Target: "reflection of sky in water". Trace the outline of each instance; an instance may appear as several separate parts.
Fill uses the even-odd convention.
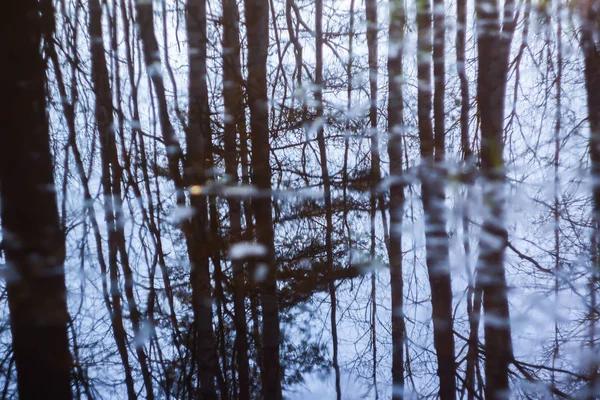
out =
[[[289,400],[336,399],[335,376],[333,373],[328,374],[312,373],[304,376],[305,382],[291,386],[284,394],[284,399]],[[341,378],[342,400],[360,400],[372,398],[373,393],[368,382],[351,374],[342,373]]]

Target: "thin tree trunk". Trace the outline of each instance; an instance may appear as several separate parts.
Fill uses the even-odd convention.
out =
[[[434,134],[435,132],[434,145],[435,149],[434,154],[434,158],[437,166],[443,168],[444,166],[439,164],[444,161],[445,151],[445,106],[444,102],[445,98],[445,15],[444,0],[433,0],[433,28],[434,32],[433,36],[434,40],[432,53],[433,57],[434,91],[433,109],[434,121]]]
[[[0,95],[4,100],[0,112],[0,186],[2,227],[5,258],[14,278],[7,280],[8,299],[14,356],[16,365],[19,398],[24,400],[45,398],[72,399],[70,376],[72,366],[67,329],[69,318],[66,301],[66,291],[64,273],[65,247],[65,233],[61,230],[55,193],[48,122],[46,114],[45,66],[40,50],[42,29],[38,1],[25,0],[12,3],[3,8],[0,26],[0,60],[11,60],[0,64]]]
[[[481,168],[484,179],[484,203],[488,209],[487,216],[483,222],[477,270],[478,280],[481,284],[484,314],[484,329],[486,348],[486,358],[485,367],[486,383],[485,394],[488,399],[506,398],[509,394],[509,366],[513,359],[507,288],[504,265],[504,254],[507,243],[507,233],[504,220],[505,184],[505,173],[503,155],[504,143],[503,138],[504,108],[510,45],[514,28],[512,18],[514,4],[512,0],[506,1],[502,29],[499,22],[500,12],[497,0],[483,0],[476,3],[479,62],[477,94],[481,119]]]
[[[215,291],[215,295],[217,306],[217,330],[220,340],[218,350],[220,354],[218,355],[221,359],[222,367],[217,363],[215,363],[217,370],[215,371],[219,388],[221,400],[228,400],[229,396],[227,376],[223,372],[227,371],[228,367],[228,353],[226,349],[226,330],[224,316],[227,312],[225,293],[223,289],[224,277],[222,266],[219,225],[219,216],[215,197],[211,196],[209,199],[210,234],[208,238],[208,246],[211,250],[211,257],[214,269]],[[207,160],[212,160],[214,156],[212,149],[212,145],[207,151],[208,155]],[[212,167],[212,161],[208,167],[209,171]]]
[[[327,152],[324,131],[324,127],[325,121],[324,117],[323,94],[323,31],[322,27],[323,11],[323,0],[316,0],[315,5],[316,62],[315,81],[315,98],[317,105],[316,116],[318,125],[317,136],[320,157],[321,173],[323,182],[325,214],[326,220],[326,234],[325,238],[326,246],[326,258],[327,270],[331,274],[334,268],[332,235],[334,231],[331,192],[331,186],[328,166],[327,161]],[[336,399],[341,400],[341,395],[340,370],[338,358],[337,306],[335,282],[330,279],[328,286],[331,305],[330,321],[332,333],[333,360],[333,365],[335,376]]]
[[[290,40],[294,46],[294,50],[296,65],[296,79],[298,87],[301,87],[302,83],[303,52],[303,49],[297,36],[294,31],[294,27],[292,21],[292,10],[293,0],[286,0],[285,3],[286,15],[286,19],[287,29]]]
[[[269,9],[267,0],[245,0],[245,9],[248,49],[247,63],[248,67],[248,76],[247,85],[251,132],[252,150],[251,163],[253,172],[252,181],[261,194],[251,200],[256,222],[256,234],[259,244],[265,247],[267,253],[263,259],[267,271],[265,279],[261,286],[261,300],[263,320],[263,395],[266,400],[280,400],[282,396],[281,382],[282,372],[280,367],[279,350],[280,333],[277,297],[276,269],[274,249],[274,231],[272,213],[270,151],[268,117],[267,78],[267,62],[269,38]]]
[[[263,354],[259,329],[259,318],[260,314],[257,291],[253,290],[249,295],[250,317],[252,321],[252,335],[256,357],[253,369],[254,374],[260,375],[260,382],[264,381],[263,358]],[[238,127],[240,138],[240,157],[241,175],[242,185],[250,186],[250,167],[249,162],[248,139],[245,106],[238,110]],[[252,199],[248,198],[243,201],[242,206],[245,223],[245,228],[243,232],[243,238],[248,241],[255,237],[255,229],[252,206]],[[256,268],[255,261],[247,262],[245,277],[251,288],[256,288],[256,281],[252,275]],[[251,346],[249,346],[249,358],[251,353]],[[245,294],[249,293],[247,285]],[[251,385],[254,382],[250,381]]]
[[[136,0],[135,4],[137,15],[136,21],[142,43],[144,59],[148,75],[154,88],[158,104],[158,114],[162,136],[166,149],[170,179],[175,183],[177,201],[179,205],[185,205],[184,181],[181,174],[180,165],[183,155],[180,144],[177,139],[172,125],[169,116],[163,77],[162,78],[160,53],[158,44],[154,30],[154,10],[152,1],[140,0]]]
[[[418,118],[421,153],[421,175],[422,197],[426,228],[426,260],[431,290],[434,340],[438,363],[438,374],[440,381],[439,395],[442,400],[456,398],[456,375],[452,309],[452,295],[449,260],[449,246],[446,228],[445,186],[442,162],[444,158],[444,128],[443,83],[444,79],[443,44],[440,40],[440,30],[443,39],[443,19],[440,27],[439,14],[436,10],[435,38],[436,42],[432,49],[431,36],[431,26],[432,20],[430,0],[420,0],[417,7],[418,39]],[[431,106],[431,56],[433,50],[434,58],[435,86],[434,108],[435,138],[430,118]],[[439,8],[438,1],[435,6]]]
[[[238,185],[239,181],[236,142],[237,125],[240,119],[246,116],[239,111],[244,108],[243,101],[240,53],[239,24],[239,12],[236,0],[223,0],[223,90],[225,114],[224,127],[225,167],[230,185]],[[239,394],[239,400],[250,400],[249,360],[248,353],[246,308],[245,304],[246,290],[243,263],[233,259],[232,264],[233,273],[234,323],[236,332],[235,345],[236,351]],[[229,208],[230,232],[230,246],[241,240],[242,234],[240,200],[230,196],[227,200]]]
[[[466,72],[466,41],[467,19],[467,0],[457,0],[456,52],[456,66],[460,84],[461,105],[460,116],[460,126],[461,148],[464,159],[467,163],[471,162],[472,153],[469,136],[469,112],[470,108],[469,87],[468,78]]]
[[[388,130],[389,134],[388,151],[390,163],[390,177],[392,181],[390,187],[390,241],[388,249],[390,265],[392,308],[392,376],[393,384],[392,399],[404,399],[404,357],[405,325],[403,309],[403,287],[402,224],[405,198],[402,177],[403,160],[402,153],[402,138],[404,134],[404,114],[402,85],[403,75],[403,63],[404,33],[406,18],[403,0],[390,0],[390,17],[388,61],[389,87],[388,120]]]
[[[556,40],[557,44],[556,55],[556,117],[554,133],[555,154],[554,157],[554,197],[553,207],[554,227],[554,270],[555,278],[554,293],[556,309],[559,310],[560,288],[561,258],[561,239],[560,234],[561,230],[560,223],[561,216],[560,203],[560,178],[559,174],[560,164],[561,137],[562,123],[562,82],[563,76],[562,23],[562,4],[557,5],[557,27]],[[555,317],[554,326],[554,345],[552,359],[552,368],[551,383],[553,388],[556,387],[556,372],[554,371],[559,355],[560,344],[559,339],[560,334],[559,325],[559,319]],[[548,61],[551,62],[552,54],[549,46],[548,49]],[[551,16],[548,14],[549,26],[551,26]],[[551,30],[548,34],[550,37]]]
[[[349,207],[348,206],[348,183],[349,179],[348,172],[348,164],[350,147],[351,121],[350,115],[352,104],[352,90],[353,86],[352,81],[353,77],[352,72],[354,53],[354,19],[355,0],[350,0],[349,19],[348,46],[348,62],[346,68],[347,79],[346,96],[346,108],[348,115],[346,118],[344,146],[344,156],[342,176],[343,188],[343,223],[346,230],[346,234],[347,250],[349,254],[349,264],[352,264],[352,253],[351,249],[352,243],[352,231],[348,222]]]
[[[466,363],[465,384],[468,400],[473,400],[475,395],[475,367],[478,360],[478,333],[479,315],[476,319],[477,325],[473,327],[475,317],[473,312],[474,290],[473,274],[470,259],[471,254],[469,220],[469,211],[471,196],[473,158],[470,142],[469,131],[469,112],[470,108],[469,85],[466,70],[466,40],[467,18],[467,0],[457,0],[456,56],[456,64],[458,77],[460,82],[461,104],[460,118],[461,148],[463,154],[464,168],[466,168],[466,192],[462,209],[462,218],[464,261],[468,279],[467,300],[467,312],[470,323],[470,329]]]
[[[377,186],[381,180],[379,147],[378,140],[377,114],[378,92],[378,58],[377,39],[378,29],[377,4],[375,0],[365,0],[366,11],[367,31],[366,33],[367,39],[369,74],[370,97],[369,118],[370,128],[368,132],[370,139],[371,146],[370,195],[370,238],[371,242],[370,255],[372,261],[375,262],[376,238],[376,216],[378,201],[381,206],[383,203],[382,196],[378,196],[377,191]],[[375,394],[375,399],[378,399],[377,368],[377,322],[376,315],[377,311],[376,292],[376,271],[374,270],[371,275],[371,337],[373,361],[373,371],[372,375]]]

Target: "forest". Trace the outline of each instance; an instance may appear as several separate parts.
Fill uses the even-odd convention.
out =
[[[600,399],[600,0],[6,0],[0,16],[0,399],[199,399],[203,400],[404,399]]]

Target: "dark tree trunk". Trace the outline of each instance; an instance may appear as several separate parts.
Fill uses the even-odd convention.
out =
[[[444,168],[444,165],[438,165],[444,161],[445,151],[445,68],[445,15],[444,0],[433,0],[433,26],[434,32],[433,36],[434,40],[432,53],[433,57],[434,89],[433,114],[434,114],[434,129],[435,135],[434,142],[435,151],[434,158],[438,167]]]
[[[209,101],[208,100],[206,56],[207,52],[206,19],[206,0],[187,0],[186,17],[188,40],[189,72],[189,95],[188,126],[186,133],[187,155],[185,169],[186,183],[193,187],[198,187],[199,191],[192,190],[191,203],[195,213],[190,222],[188,238],[188,248],[192,267],[191,278],[194,295],[193,299],[198,336],[198,359],[200,392],[203,399],[217,399],[214,385],[217,369],[217,356],[212,323],[213,317],[209,257],[211,253],[210,248],[207,197],[202,194],[202,186],[206,181],[210,159],[211,137]]]
[[[236,141],[237,126],[241,119],[246,115],[240,111],[244,109],[243,100],[240,55],[239,22],[239,12],[236,0],[223,0],[223,90],[225,114],[224,131],[225,163],[226,173],[232,186],[239,183]],[[235,345],[236,350],[239,396],[239,400],[250,400],[249,360],[248,353],[246,308],[245,304],[246,288],[243,263],[237,260],[232,260],[234,294],[234,323],[236,332]],[[229,196],[228,200],[230,223],[230,240],[231,246],[242,239],[242,233],[240,200]]]
[[[466,40],[467,18],[467,0],[457,0],[456,8],[457,12],[456,41],[456,54],[457,72],[460,82],[461,104],[460,124],[461,140],[461,148],[465,162],[471,162],[472,152],[469,137],[469,112],[470,108],[469,97],[469,84],[466,72]]]
[[[331,192],[331,186],[327,158],[327,151],[324,130],[325,119],[324,118],[323,95],[323,29],[322,25],[323,15],[323,0],[316,0],[315,5],[316,62],[315,81],[315,99],[317,103],[316,117],[318,121],[317,138],[319,149],[321,172],[323,182],[326,225],[325,240],[327,269],[331,275],[334,265],[332,236],[334,231]],[[331,280],[328,285],[331,307],[330,321],[332,333],[332,345],[333,355],[332,359],[335,376],[336,399],[341,400],[342,395],[341,391],[340,370],[338,359],[337,305],[335,282]]]
[[[280,366],[279,351],[280,331],[277,299],[276,268],[274,250],[274,233],[272,213],[271,187],[270,146],[269,140],[267,84],[267,62],[269,38],[269,9],[267,0],[245,0],[245,9],[248,49],[248,76],[247,85],[251,132],[252,152],[251,159],[252,173],[252,182],[261,193],[251,200],[256,222],[256,234],[258,243],[264,246],[267,253],[263,260],[267,270],[266,278],[261,285],[261,299],[263,322],[263,382],[262,389],[265,400],[280,400],[282,396],[281,384],[282,372]]]
[[[226,349],[226,328],[224,316],[229,313],[227,309],[226,299],[223,287],[225,278],[222,267],[221,248],[221,242],[219,220],[219,216],[215,195],[208,198],[210,226],[210,233],[207,242],[214,270],[214,277],[215,285],[214,296],[216,301],[217,325],[217,337],[218,346],[216,359],[221,358],[221,366],[217,360],[215,363],[215,373],[219,387],[219,400],[229,400],[229,384],[226,373],[228,366],[228,353]],[[211,163],[207,166],[209,171],[213,166],[212,161],[214,157],[212,146],[207,151],[207,161],[211,159]]]
[[[188,249],[188,255],[192,266],[190,276],[194,317],[199,340],[196,357],[202,398],[211,399],[216,398],[214,379],[216,375],[216,350],[213,336],[212,313],[212,303],[210,286],[209,251],[207,247],[208,212],[206,196],[192,196],[191,201],[195,214],[191,219],[183,222],[182,227]],[[186,13],[190,46],[190,74],[189,91],[190,99],[189,126],[186,132],[186,141],[189,154],[185,171],[187,183],[200,188],[205,179],[205,167],[206,141],[210,139],[210,130],[205,76],[206,72],[206,33],[205,0],[191,0],[187,5]],[[160,54],[153,23],[153,2],[137,0],[136,5],[140,35],[142,40],[145,63],[156,93],[161,130],[167,153],[170,177],[175,185],[178,206],[185,206],[185,193],[186,183],[182,176],[180,168],[183,155],[169,117],[161,66]]]
[[[404,114],[402,85],[404,32],[406,21],[403,0],[391,0],[390,7],[389,49],[388,64],[389,86],[388,121],[389,142],[388,147],[388,152],[390,163],[390,178],[392,182],[390,186],[390,241],[388,249],[390,263],[392,310],[392,361],[393,399],[402,399],[404,388],[404,354],[403,350],[405,338],[405,325],[403,308],[402,224],[405,198],[402,180],[402,140],[404,132]]]
[[[48,123],[46,115],[45,80],[45,65],[40,52],[41,34],[38,2],[33,0],[12,2],[3,9],[0,26],[0,59],[4,60],[0,67],[0,95],[4,100],[0,112],[0,183],[2,227],[5,258],[13,279],[7,279],[8,298],[14,356],[16,364],[19,399],[72,399],[70,384],[71,360],[67,330],[69,318],[66,301],[66,290],[64,277],[65,239],[60,225],[56,200]]]
[[[463,154],[464,166],[467,173],[467,193],[464,201],[462,221],[463,235],[464,258],[465,268],[468,276],[467,305],[467,311],[470,324],[470,328],[466,363],[465,382],[464,388],[467,392],[468,399],[473,400],[475,395],[475,369],[478,358],[478,336],[479,314],[475,314],[473,309],[474,289],[472,270],[470,263],[469,220],[470,192],[472,183],[472,153],[469,135],[469,112],[470,108],[469,85],[466,70],[466,40],[467,18],[467,0],[457,0],[456,8],[457,12],[456,43],[456,66],[460,84],[461,101],[460,124],[461,149]]]
[[[370,138],[371,150],[370,183],[370,254],[371,260],[375,261],[376,239],[376,221],[377,205],[383,205],[383,197],[377,193],[377,186],[381,179],[379,146],[378,139],[377,113],[378,93],[378,56],[377,41],[378,29],[377,4],[375,0],[365,0],[367,27],[367,40],[369,75],[370,102],[369,113],[369,129],[368,134]],[[372,377],[375,395],[375,399],[378,400],[377,369],[378,364],[377,355],[377,327],[376,270],[371,273],[371,338],[373,365]]]
[[[512,38],[513,27],[512,18],[514,4],[510,0],[505,2],[504,25],[502,29],[499,22],[500,12],[497,0],[485,0],[476,3],[479,62],[477,94],[481,124],[481,168],[484,181],[484,201],[489,210],[489,216],[483,222],[477,266],[478,282],[483,293],[484,329],[486,348],[486,360],[485,367],[486,383],[485,394],[488,399],[504,398],[509,395],[509,366],[513,359],[507,288],[504,266],[504,254],[507,243],[507,233],[504,220],[505,184],[505,173],[503,155],[504,144],[503,135],[505,96],[510,45]]]
[[[456,394],[453,322],[452,315],[452,296],[449,259],[449,246],[446,227],[445,188],[443,166],[444,152],[443,75],[444,63],[439,51],[443,54],[443,45],[440,41],[440,30],[443,39],[443,17],[441,27],[438,14],[436,11],[435,37],[437,41],[432,49],[431,36],[432,17],[430,0],[420,0],[417,7],[418,39],[418,118],[421,153],[421,177],[423,208],[425,216],[426,246],[426,260],[431,290],[434,340],[438,363],[438,374],[440,381],[440,399],[454,399]],[[434,101],[435,138],[430,118],[431,108],[431,58],[432,50],[434,56],[435,86],[436,90]]]
[[[349,211],[348,194],[349,168],[348,169],[350,151],[350,147],[351,117],[347,115],[345,123],[345,131],[347,134],[344,141],[344,155],[342,171],[343,193],[343,212],[342,221],[346,234],[346,244],[348,252],[349,263],[352,262],[351,248],[352,244],[352,232],[348,220]],[[350,112],[352,105],[353,72],[355,21],[354,8],[355,10],[355,0],[350,0],[348,36],[348,59],[346,67],[346,109]]]
[[[180,166],[183,156],[180,144],[177,139],[169,117],[168,108],[163,78],[161,70],[162,66],[160,55],[160,51],[154,30],[154,15],[153,2],[144,0],[136,0],[136,10],[137,16],[136,21],[142,43],[142,48],[146,69],[154,88],[158,106],[158,114],[162,136],[166,150],[168,162],[169,176],[175,185],[176,189],[177,202],[181,205],[185,205],[184,181],[181,174]]]

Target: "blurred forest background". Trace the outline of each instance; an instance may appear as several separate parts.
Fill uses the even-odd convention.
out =
[[[0,398],[5,399],[355,399],[589,399],[600,398],[600,0],[579,0],[22,0],[5,2],[0,18],[0,179],[2,243],[0,247]]]

